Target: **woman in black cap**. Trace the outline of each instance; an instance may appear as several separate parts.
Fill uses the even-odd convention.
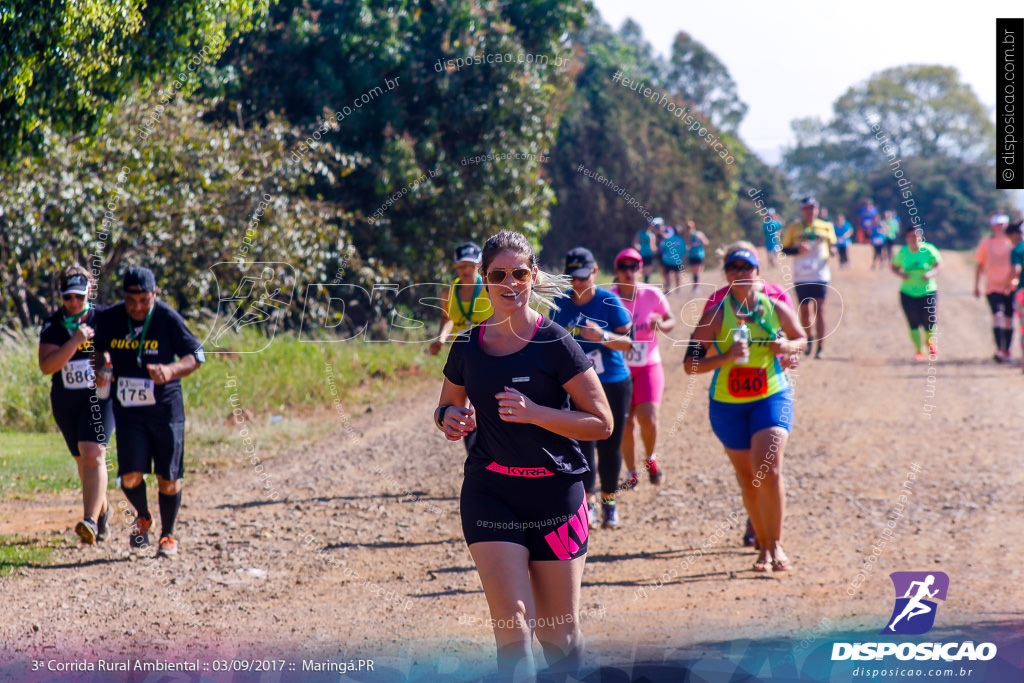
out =
[[[437,339],[430,344],[429,351],[431,355],[437,355],[449,338],[463,331],[469,330],[473,325],[484,321],[493,315],[494,310],[488,297],[484,291],[482,278],[479,273],[482,251],[474,242],[464,242],[455,249],[454,260],[458,277],[447,290],[442,300],[443,316]]]
[[[553,320],[567,329],[576,339],[584,353],[592,360],[613,415],[614,425],[610,437],[596,441],[580,441],[580,447],[587,459],[591,471],[583,476],[589,502],[588,511],[590,527],[598,527],[596,507],[595,476],[599,476],[603,519],[599,526],[608,529],[619,529],[620,521],[615,496],[618,489],[623,458],[621,445],[633,390],[633,381],[623,353],[631,350],[633,341],[630,335],[632,324],[631,314],[616,294],[595,284],[598,268],[592,252],[582,246],[568,251],[564,273],[572,278],[572,287],[555,301],[559,308],[552,316]],[[597,452],[595,468],[595,447]]]
[[[84,543],[91,544],[107,539],[109,508],[106,495],[108,479],[106,465],[106,446],[113,431],[114,421],[110,398],[101,399],[96,396],[91,356],[93,348],[94,322],[97,311],[88,301],[91,287],[87,270],[78,264],[65,267],[60,276],[60,293],[64,304],[42,323],[37,361],[43,373],[52,375],[50,399],[55,420],[76,463],[82,485],[84,516],[74,529]]]

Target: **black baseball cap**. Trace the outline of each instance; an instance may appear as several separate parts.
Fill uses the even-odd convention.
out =
[[[464,242],[456,247],[454,254],[454,259],[457,264],[464,262],[479,264],[481,263],[482,252],[479,246],[472,242]]]
[[[125,292],[134,293],[153,292],[157,289],[154,274],[147,268],[139,266],[131,266],[125,273],[122,287]]]
[[[801,208],[812,206],[818,206],[817,200],[812,196],[807,196],[801,199],[800,204]]]
[[[565,274],[575,278],[585,278],[591,275],[596,261],[591,251],[583,247],[577,247],[572,249],[568,252],[566,257]]]
[[[89,289],[89,283],[88,279],[84,274],[78,273],[73,273],[62,280],[60,287],[60,294],[63,295],[71,294],[88,295]]]

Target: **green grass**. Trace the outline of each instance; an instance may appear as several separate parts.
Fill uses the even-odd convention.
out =
[[[14,339],[0,336],[0,430],[14,429],[19,431],[34,432],[57,431],[50,411],[49,396],[51,377],[42,375],[37,360],[38,335],[34,333],[20,333]]]
[[[204,366],[182,382],[188,420],[214,420],[226,418],[232,411],[231,395],[236,394],[235,403],[257,415],[288,415],[331,406],[335,398],[340,398],[345,406],[380,402],[392,398],[416,378],[439,378],[446,353],[435,357],[424,354],[425,344],[392,342],[372,343],[359,340],[336,343],[305,343],[288,334],[278,334],[268,347],[257,353],[210,353]],[[49,403],[50,377],[40,373],[36,358],[38,340],[29,334],[16,339],[0,341],[0,432],[57,433]],[[249,337],[234,346],[238,348],[258,348],[263,345]]]
[[[0,535],[0,577],[8,576],[17,569],[28,566],[38,566],[48,564],[53,553],[56,549],[68,546],[67,540],[58,535],[52,535],[48,538],[41,538],[12,535]]]
[[[335,398],[340,399],[348,411],[350,405],[380,402],[395,397],[410,379],[432,377],[439,381],[445,354],[434,357],[424,354],[425,344],[397,343],[373,343],[356,340],[338,343],[305,343],[289,335],[278,335],[267,348],[258,353],[232,354],[209,354],[206,365],[183,382],[186,410],[190,419],[200,415],[224,419],[232,412],[231,395],[237,394],[235,402],[257,415],[286,415],[332,405]]]
[[[424,354],[426,344],[349,342],[335,343],[301,343],[292,335],[278,334],[268,347],[257,353],[208,354],[206,364],[182,382],[188,424],[186,469],[227,464],[237,459],[240,449],[239,425],[232,419],[235,408],[244,413],[252,434],[266,454],[319,438],[339,428],[345,416],[355,424],[367,406],[382,404],[423,381],[439,384],[446,351],[435,357]],[[80,488],[76,467],[53,421],[49,401],[50,378],[39,371],[36,358],[38,340],[25,334],[17,340],[0,341],[0,496],[22,497]],[[231,348],[261,348],[267,340],[250,336],[229,340]]]
[[[31,434],[27,433],[0,433],[0,497],[7,498],[42,493],[54,493],[79,486],[76,464],[69,453],[62,437],[56,433]]]

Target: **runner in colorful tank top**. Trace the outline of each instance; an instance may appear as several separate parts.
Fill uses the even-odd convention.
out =
[[[695,331],[684,365],[688,374],[714,372],[711,384],[709,413],[712,429],[723,445],[734,467],[741,489],[744,504],[754,527],[759,555],[753,567],[755,571],[785,571],[792,567],[782,547],[782,535],[785,501],[782,473],[783,455],[793,418],[792,389],[777,356],[799,353],[806,344],[806,337],[795,312],[783,302],[774,302],[755,288],[759,266],[756,252],[738,248],[725,256],[725,272],[730,288],[729,296],[718,306],[705,312]]]

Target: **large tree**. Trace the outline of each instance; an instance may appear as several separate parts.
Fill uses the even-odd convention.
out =
[[[559,264],[566,250],[581,243],[591,249],[606,268],[616,253],[630,243],[649,218],[660,215],[675,226],[691,218],[718,243],[746,234],[736,214],[740,192],[740,169],[750,156],[741,141],[703,121],[707,134],[719,136],[736,161],[727,164],[699,133],[665,106],[669,100],[681,108],[674,111],[682,114],[685,99],[652,74],[659,71],[651,59],[652,51],[628,23],[615,34],[594,13],[577,39],[584,53],[576,91],[564,118],[547,168],[558,199],[552,214],[552,230],[544,237],[544,260],[551,265]],[[647,97],[612,80],[618,71],[626,78],[637,78],[668,96],[665,103]]]
[[[791,122],[796,142],[784,155],[785,167],[796,180],[800,191],[815,193],[825,206],[852,215],[863,197],[873,197],[882,209],[895,209],[906,226],[914,215],[928,224],[927,238],[944,247],[964,247],[975,243],[987,212],[1010,204],[1008,195],[994,189],[993,122],[969,86],[961,82],[955,69],[940,66],[912,65],[888,69],[851,88],[833,104],[834,116],[828,123],[812,117]],[[905,198],[904,188],[913,196]]]
[[[686,32],[680,32],[675,37],[666,77],[667,84],[707,117],[719,128],[735,133],[749,108],[739,98],[736,86],[727,68],[716,55]]]
[[[272,9],[266,21],[224,57],[232,75],[216,95],[221,98],[215,114],[223,119],[259,120],[268,111],[278,111],[317,139],[299,149],[307,168],[334,168],[336,161],[320,156],[322,152],[355,160],[355,167],[334,172],[332,182],[314,181],[307,192],[338,204],[353,217],[342,224],[358,253],[370,256],[392,280],[435,277],[449,268],[451,247],[465,239],[482,240],[502,228],[517,228],[536,240],[546,231],[552,194],[540,172],[543,159],[553,143],[561,112],[572,90],[571,47],[565,36],[584,20],[582,0],[530,0],[514,2],[456,0],[448,3],[418,0],[397,4],[388,0],[284,0]],[[382,89],[359,109],[352,106],[377,87]],[[352,108],[340,122],[334,113]]]
[[[105,116],[139,87],[173,88],[186,94],[199,84],[191,75],[213,64],[231,38],[250,27],[253,19],[266,10],[268,0],[107,0],[96,2],[14,0],[0,6],[0,25],[5,35],[0,43],[0,167],[41,150],[48,128],[62,135],[96,135]]]
[[[835,102],[832,129],[842,141],[854,145],[876,135],[875,126],[890,137],[893,145],[901,156],[935,157],[941,155],[972,161],[991,160],[995,128],[986,110],[968,84],[962,82],[956,68],[931,65],[909,65],[887,69],[873,76],[866,82],[852,87]]]

